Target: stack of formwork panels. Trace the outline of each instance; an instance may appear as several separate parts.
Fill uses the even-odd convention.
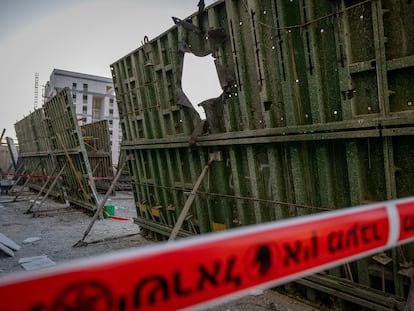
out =
[[[413,195],[414,164],[411,160],[414,154],[414,34],[412,30],[414,15],[414,2],[402,0],[361,1],[325,0],[241,1],[221,0],[204,9],[201,0],[198,12],[185,19],[174,18],[176,25],[152,40],[145,39],[143,45],[111,65],[123,133],[122,149],[135,157],[129,166],[137,210],[137,223],[159,240],[169,236],[190,192],[213,151],[220,155],[210,165],[207,176],[203,180],[179,235],[184,236],[281,219]],[[386,253],[387,262],[368,258],[329,271],[329,277],[353,280],[342,286],[335,279],[327,286],[316,283],[322,278],[302,281],[308,288],[331,294],[337,292],[338,302],[345,310],[351,302],[375,309],[401,307],[400,301],[407,296],[411,276],[406,269],[414,259],[414,246],[410,244]],[[222,92],[221,96],[199,103],[190,103],[182,88],[183,61],[188,52],[198,56],[213,55]],[[206,111],[206,121],[201,120],[194,107],[200,103]],[[362,297],[355,297],[357,286],[369,288]],[[376,290],[384,291],[387,295],[377,295]]]
[[[51,188],[51,194],[57,197],[63,197],[72,204],[90,211],[95,210],[97,201],[94,180],[79,125],[76,116],[69,89],[63,89],[40,108],[15,124],[16,134],[19,142],[20,154],[25,170],[30,179],[29,187],[37,190],[46,192],[52,184],[52,180],[58,178],[57,186]]]

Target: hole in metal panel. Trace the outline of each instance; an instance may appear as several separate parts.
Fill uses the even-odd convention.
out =
[[[184,59],[182,82],[182,87],[183,91],[199,114],[202,119],[205,119],[205,113],[203,108],[196,105],[206,100],[220,96],[222,92],[213,58],[209,55],[204,57],[198,57],[192,54],[186,53]]]

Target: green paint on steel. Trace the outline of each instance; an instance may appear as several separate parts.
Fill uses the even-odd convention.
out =
[[[361,1],[271,1],[243,1],[221,0],[188,17],[191,23],[179,22],[166,32],[151,40],[145,38],[142,46],[111,65],[124,134],[122,149],[136,155],[130,169],[134,183],[134,195],[137,201],[137,222],[156,235],[168,236],[185,202],[185,193],[191,191],[211,152],[222,151],[223,161],[213,162],[190,210],[191,221],[185,222],[180,234],[204,233],[219,229],[270,221],[354,205],[413,195],[414,190],[409,186],[414,174],[411,158],[414,148],[410,142],[414,134],[414,94],[412,89],[414,61],[414,34],[411,30],[414,9],[412,3],[403,0]],[[215,59],[217,73],[223,92],[222,96],[205,104],[207,123],[202,123],[193,107],[200,103],[190,103],[181,89],[182,67],[186,52],[201,56],[211,54]],[[372,259],[368,258],[329,272],[346,279],[353,275],[355,281],[378,289],[378,276],[372,267]],[[387,268],[397,295],[402,295],[405,279],[396,270],[399,264],[394,263]],[[158,204],[167,218],[164,224],[139,207],[144,202],[149,210]],[[404,251],[410,260],[414,257],[412,246],[407,246]],[[396,252],[392,261],[401,261],[402,257]]]

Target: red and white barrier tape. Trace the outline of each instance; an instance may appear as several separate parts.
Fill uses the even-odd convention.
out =
[[[12,173],[7,173],[5,174],[0,174],[1,177],[20,177],[33,178],[40,179],[55,178],[58,176],[39,175],[26,174]],[[113,179],[113,177],[93,177],[94,180],[99,181],[103,180],[104,181],[112,181]]]
[[[9,173],[5,174],[1,174],[1,177],[23,177],[30,178],[43,179],[52,178],[56,178],[56,176],[38,175],[24,174],[12,173]]]
[[[78,261],[40,272],[0,279],[0,299],[2,311],[23,310],[56,310],[63,308],[77,310],[88,305],[89,310],[172,310],[198,306],[211,301],[243,293],[255,288],[266,288],[278,285],[414,240],[414,198],[409,198],[306,216],[185,239],[172,243],[164,243],[136,250],[129,250]]]

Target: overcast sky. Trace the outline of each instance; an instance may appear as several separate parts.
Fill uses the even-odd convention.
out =
[[[15,137],[14,124],[34,110],[34,90],[35,72],[39,73],[39,107],[41,103],[41,88],[49,79],[51,73],[55,68],[107,77],[111,77],[109,65],[139,47],[146,34],[150,40],[174,26],[171,16],[184,18],[197,11],[198,0],[39,0],[32,1],[19,0],[0,0],[0,9],[0,131],[6,127],[6,136]],[[183,80],[195,81],[189,76],[198,72],[195,70],[187,71],[196,67],[185,63]],[[212,86],[210,94],[195,100],[199,102],[208,97],[218,96],[217,86]],[[199,95],[198,89],[186,91],[185,84],[184,89],[190,98]],[[209,64],[208,70],[214,70],[212,58],[198,59]],[[207,69],[203,68],[203,77],[208,78]],[[213,4],[213,0],[206,0],[206,5]],[[199,89],[204,90],[205,86]]]

